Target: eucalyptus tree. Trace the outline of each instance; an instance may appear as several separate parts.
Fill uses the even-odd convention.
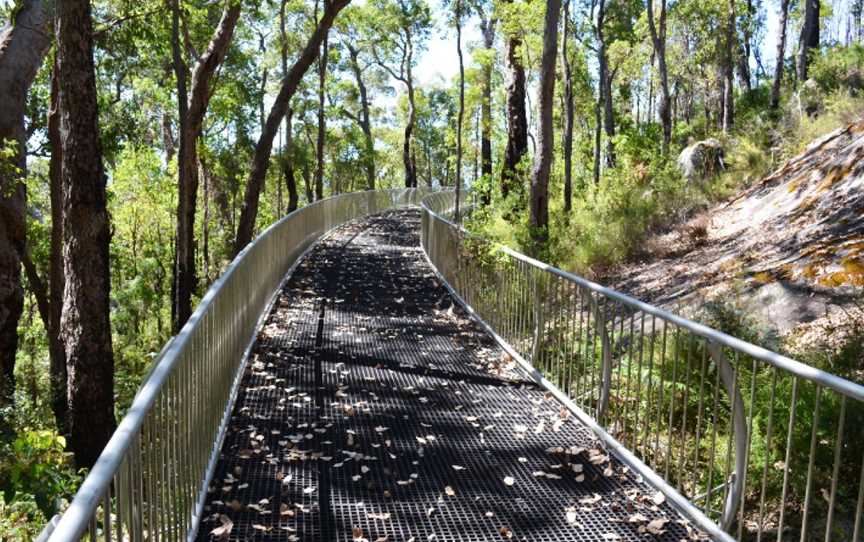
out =
[[[57,5],[56,26],[59,118],[62,145],[61,168],[63,191],[63,254],[65,279],[61,328],[69,374],[69,443],[79,467],[91,467],[114,431],[114,361],[109,313],[110,274],[109,267],[110,228],[106,202],[106,182],[99,134],[95,71],[93,57],[93,34],[90,0],[65,0]]]
[[[177,225],[174,270],[172,321],[175,332],[179,330],[191,315],[192,309],[191,301],[196,285],[195,246],[195,222],[199,164],[197,148],[203,122],[212,93],[210,82],[226,55],[240,14],[241,4],[239,0],[225,0],[220,20],[204,53],[199,56],[192,73],[191,93],[187,89],[187,66],[183,57],[180,36],[180,0],[172,0],[172,58],[176,81],[180,129],[179,148]]]
[[[23,180],[26,175],[26,153],[27,131],[25,124],[25,108],[28,92],[51,44],[52,2],[45,0],[26,0],[21,2],[0,34],[0,94],[3,98],[3,104],[0,108],[0,217],[0,305],[0,407],[10,403],[14,389],[14,371],[18,337],[18,322],[23,309],[24,293],[21,283],[21,261],[26,241],[26,224],[25,220],[26,194]]]
[[[422,51],[429,36],[432,21],[429,7],[424,0],[371,0],[366,7],[366,15],[371,32],[369,37],[371,50],[376,63],[394,79],[405,85],[408,99],[408,116],[404,130],[402,152],[402,157],[405,174],[405,187],[417,187],[417,174],[415,156],[412,146],[412,139],[416,121],[415,81],[413,73],[417,60],[417,55]]]
[[[781,87],[783,76],[785,59],[787,35],[787,25],[790,0],[780,0],[779,13],[779,27],[777,39],[775,69],[772,82],[770,105],[772,109],[777,109],[779,105]]]
[[[274,139],[289,108],[290,102],[303,77],[317,57],[321,46],[339,12],[349,4],[350,0],[324,0],[324,8],[320,19],[316,22],[314,30],[295,62],[283,77],[279,91],[269,112],[256,145],[247,182],[233,250],[235,256],[251,241],[258,212],[260,194],[270,163],[270,156]]]
[[[809,66],[812,60],[812,55],[814,50],[818,49],[820,42],[820,0],[802,0],[803,22],[799,39],[799,47],[796,66],[797,70],[797,75],[799,83],[805,82],[808,78]]]
[[[666,0],[659,0],[659,13],[655,19],[654,0],[647,0],[646,5],[647,20],[655,57],[657,61],[660,89],[660,97],[659,112],[663,133],[663,152],[668,153],[671,139],[672,129],[671,109],[666,52],[667,28],[667,11]]]
[[[482,71],[482,87],[481,118],[480,122],[481,134],[480,142],[481,156],[480,163],[482,176],[490,181],[493,173],[492,150],[492,73],[495,60],[495,38],[498,19],[493,2],[489,0],[474,0],[474,10],[476,11],[483,40]],[[491,201],[491,195],[487,188],[481,195],[481,202],[487,206]]]
[[[570,17],[570,0],[565,0],[563,10],[563,24],[562,49],[563,79],[564,119],[563,142],[564,177],[563,195],[564,203],[564,212],[569,213],[572,208],[572,162],[574,115],[574,97],[572,65],[568,48],[571,24]]]
[[[513,0],[506,0],[506,16],[502,23],[505,40],[505,60],[509,74],[506,90],[507,139],[501,177],[501,196],[506,199],[512,190],[516,189],[521,193],[521,183],[520,164],[528,152],[528,131],[526,105],[526,76],[523,55],[523,42],[522,29],[518,23],[518,7]]]
[[[554,152],[554,121],[553,117],[556,58],[558,46],[558,30],[561,6],[561,0],[547,0],[543,38],[543,48],[540,66],[538,100],[539,115],[538,146],[532,172],[529,211],[529,224],[536,251],[548,240],[548,186]]]
[[[367,182],[367,189],[375,189],[376,172],[374,139],[371,120],[372,101],[369,95],[370,83],[376,86],[380,78],[375,71],[377,64],[370,58],[371,52],[363,45],[364,23],[362,9],[349,8],[340,20],[339,30],[340,38],[339,44],[345,51],[344,59],[354,80],[354,86],[352,90],[343,94],[340,108],[341,114],[355,123],[364,136],[364,143],[362,160]]]

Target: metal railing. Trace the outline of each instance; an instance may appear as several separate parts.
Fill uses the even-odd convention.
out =
[[[212,285],[181,332],[166,346],[122,421],[62,517],[53,519],[39,538],[56,542],[85,539],[110,541],[169,540],[193,539],[243,370],[261,318],[265,317],[285,276],[306,250],[332,228],[361,217],[405,205],[416,205],[428,189],[396,189],[352,193],[325,199],[294,212],[268,228],[236,257],[223,275]]]
[[[642,302],[473,235],[451,221],[455,194],[441,191],[424,199],[422,206],[422,242],[428,258],[451,290],[511,355],[598,434],[600,439],[699,527],[719,540],[862,541],[864,527],[864,386],[794,360]]]

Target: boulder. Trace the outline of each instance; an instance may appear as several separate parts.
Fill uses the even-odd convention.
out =
[[[715,138],[710,138],[705,140],[696,142],[683,149],[678,158],[677,163],[685,178],[689,181],[709,179],[715,176],[721,171],[725,169],[724,156],[724,150],[721,142]]]

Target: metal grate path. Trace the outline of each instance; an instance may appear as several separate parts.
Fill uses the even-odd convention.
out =
[[[597,444],[590,431],[570,418],[560,404],[526,378],[453,302],[426,262],[418,243],[419,213],[401,209],[344,226],[315,247],[287,283],[262,330],[246,370],[211,488],[198,538],[204,540],[476,541],[485,540],[637,541],[646,540],[680,541],[705,539],[650,489]]]

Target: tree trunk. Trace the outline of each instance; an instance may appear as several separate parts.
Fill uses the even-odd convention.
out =
[[[517,29],[507,36],[505,50],[506,62],[510,75],[506,90],[507,128],[507,142],[501,179],[501,196],[507,198],[513,188],[521,192],[522,181],[519,170],[519,166],[528,149],[528,133],[526,107],[526,77],[520,49],[522,42]]]
[[[485,182],[483,190],[480,195],[482,205],[489,205],[491,201],[490,183],[493,169],[492,159],[492,73],[493,61],[488,58],[482,67],[482,92],[481,115],[481,139],[480,143],[481,155],[481,166],[480,170]],[[490,52],[494,52],[494,44],[496,20],[491,16],[487,19],[481,19],[481,26],[485,49]]]
[[[348,4],[351,0],[329,0],[325,5],[325,11],[315,30],[300,55],[284,78],[279,92],[269,113],[262,132],[256,145],[251,170],[247,183],[233,251],[235,255],[251,241],[258,210],[260,192],[270,164],[270,156],[273,141],[279,126],[287,111],[290,100],[294,94],[301,79],[318,55],[320,46],[339,12]]]
[[[28,91],[50,46],[51,2],[39,0],[26,0],[14,13],[14,20],[0,32],[0,94],[3,98],[0,108],[0,148],[10,147],[11,154],[0,153],[0,277],[0,407],[10,404],[13,396],[15,359],[18,341],[17,327],[23,308],[23,290],[21,284],[21,260],[26,240],[26,225],[25,216],[26,194],[23,180],[26,174],[26,136],[24,122],[24,112]]]
[[[191,93],[186,104],[186,67],[180,55],[179,42],[174,35],[173,52],[175,73],[177,80],[181,132],[180,141],[180,163],[179,167],[177,222],[175,261],[173,327],[176,334],[192,313],[191,300],[197,284],[195,265],[195,241],[194,232],[198,183],[198,165],[197,144],[211,95],[210,84],[212,77],[227,53],[240,12],[240,2],[236,0],[227,0],[221,19],[206,50],[197,63],[193,72]],[[179,0],[174,0],[174,20],[172,24],[172,34],[176,29],[176,24],[179,17]]]
[[[572,69],[568,55],[569,15],[570,0],[565,0],[563,10],[563,19],[562,55],[564,70],[564,106],[565,112],[563,142],[564,160],[564,212],[569,213],[572,208],[572,158],[574,111],[574,101],[572,79]]]
[[[357,85],[360,99],[361,110],[359,118],[355,117],[354,118],[364,135],[365,153],[363,161],[367,179],[367,189],[371,190],[375,190],[375,158],[374,141],[371,129],[370,106],[367,88],[363,80],[362,73],[359,62],[359,49],[350,44],[346,44],[349,54],[350,65]]]
[[[51,216],[49,291],[49,320],[46,326],[48,334],[52,398],[51,402],[59,433],[67,434],[67,418],[68,400],[67,381],[68,377],[64,347],[60,335],[60,327],[64,286],[63,263],[63,227],[62,145],[58,104],[59,85],[56,56],[51,81],[51,107],[48,114],[47,125],[48,139],[51,150],[49,169]]]
[[[777,109],[779,105],[781,87],[784,69],[784,62],[787,33],[787,29],[788,13],[790,0],[781,0],[780,4],[779,23],[779,34],[777,42],[776,64],[771,93],[771,109]]]
[[[285,147],[283,154],[283,172],[288,192],[288,202],[287,213],[291,213],[297,209],[299,200],[295,175],[293,160],[293,141],[292,126],[293,110],[289,109],[286,115],[286,123],[285,128],[286,132]]]
[[[605,166],[611,168],[615,166],[615,156],[614,145],[615,127],[613,101],[611,93],[611,78],[608,66],[607,48],[604,31],[605,17],[605,0],[600,0],[599,5],[596,31],[598,46],[598,85],[601,89],[603,120],[603,126],[606,137]]]
[[[723,69],[723,93],[722,128],[725,133],[729,133],[734,125],[734,45],[737,41],[736,23],[735,4],[735,0],[729,0],[728,9],[728,17],[725,41]]]
[[[457,36],[457,53],[459,64],[459,107],[457,121],[457,139],[456,144],[457,148],[456,157],[455,208],[455,220],[459,224],[460,216],[460,200],[462,181],[462,132],[464,116],[464,93],[465,89],[464,78],[464,67],[461,40],[461,0],[456,0],[455,5],[455,20]]]
[[[325,119],[325,89],[328,51],[328,39],[325,34],[323,41],[321,54],[319,58],[319,67],[318,74],[319,78],[318,95],[318,109],[317,116],[318,120],[317,129],[316,160],[315,185],[315,192],[316,200],[323,199],[324,152],[326,130]]]
[[[56,22],[59,90],[58,103],[62,139],[63,231],[64,289],[61,328],[68,368],[70,445],[78,467],[92,467],[115,428],[113,379],[114,365],[109,314],[110,273],[109,268],[109,219],[106,207],[106,178],[102,164],[93,55],[91,10],[89,0],[66,0],[58,2]]]
[[[554,122],[553,115],[558,26],[561,6],[561,0],[547,0],[544,28],[544,36],[539,78],[539,99],[538,103],[539,121],[537,154],[535,158],[531,181],[529,222],[535,253],[543,246],[548,238],[548,185],[554,150]]]
[[[670,97],[668,81],[668,72],[666,58],[666,0],[660,0],[660,7],[659,20],[655,24],[653,0],[648,0],[646,12],[655,56],[657,60],[660,79],[660,100],[659,111],[663,133],[663,150],[664,154],[668,153],[671,140],[672,128],[672,121],[670,111]]]
[[[803,84],[808,79],[808,71],[809,65],[812,59],[812,51],[818,48],[820,43],[820,23],[819,18],[820,4],[820,0],[804,0],[804,22],[802,26],[799,42],[799,49],[797,63],[797,71],[798,81]]]
[[[743,40],[738,49],[740,53],[739,56],[739,76],[745,92],[748,93],[752,91],[751,74],[749,63],[751,52],[751,40],[752,36],[751,26],[754,13],[752,0],[747,0],[746,5],[746,19],[743,31]]]
[[[413,81],[409,64],[407,80],[407,87],[409,106],[408,119],[404,130],[403,143],[403,162],[405,170],[405,186],[409,188],[417,186],[416,169],[411,147],[411,141],[416,120],[416,111]]]

